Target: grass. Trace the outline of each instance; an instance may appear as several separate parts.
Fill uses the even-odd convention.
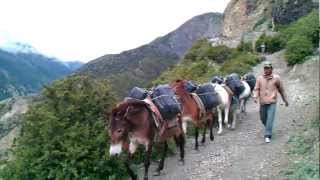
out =
[[[304,179],[308,180],[319,179],[319,133],[318,133],[320,126],[319,114],[311,123],[307,123],[306,127],[301,130],[295,135],[294,135],[288,140],[289,148],[288,154],[291,160],[288,165],[287,169],[283,170],[281,173],[286,179],[290,179],[297,180]]]

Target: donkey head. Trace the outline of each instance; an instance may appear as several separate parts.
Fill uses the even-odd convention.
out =
[[[111,139],[110,154],[111,155],[117,155],[121,153],[122,151],[123,144],[127,143],[128,134],[129,124],[127,120],[127,114],[129,109],[128,105],[126,108],[120,107],[113,109],[111,117],[111,123],[109,129],[109,134]]]
[[[138,128],[139,127],[147,127],[148,118],[149,113],[146,107],[145,102],[138,100],[126,100],[118,105],[112,112],[111,123],[109,130],[109,134],[111,138],[110,155],[116,155],[121,153],[124,145],[128,145],[129,138],[129,134],[137,133],[139,134],[142,129],[142,133],[148,129]]]

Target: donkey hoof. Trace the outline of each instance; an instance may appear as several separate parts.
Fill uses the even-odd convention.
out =
[[[154,176],[161,176],[163,174],[161,170],[157,170],[154,174]]]
[[[228,124],[227,127],[230,128],[232,126]]]
[[[220,135],[222,132],[222,130],[220,130],[216,133]]]
[[[213,141],[214,141],[214,136],[210,137],[210,140]]]
[[[132,180],[139,180],[139,179],[138,175],[134,175],[132,178]]]
[[[185,165],[185,163],[184,159],[181,159],[178,161],[179,165]]]

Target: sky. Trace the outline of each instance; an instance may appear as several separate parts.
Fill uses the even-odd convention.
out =
[[[174,30],[188,20],[197,15],[209,12],[223,12],[229,0],[0,0],[0,45],[5,43],[17,41],[27,43],[34,47],[38,51],[49,56],[53,56],[59,59],[67,61],[72,60],[78,60],[83,62],[87,62],[106,54],[116,54],[126,50],[132,49],[148,43],[160,36],[162,36]]]

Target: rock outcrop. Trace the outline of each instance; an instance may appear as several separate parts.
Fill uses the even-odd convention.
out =
[[[278,0],[273,4],[272,11],[272,18],[273,16],[275,22],[281,24],[288,24],[296,20],[300,17],[306,15],[313,9],[318,9],[319,7],[319,1],[317,0]]]
[[[276,24],[287,24],[294,21],[303,16],[307,14],[313,9],[318,7],[318,3],[313,0],[245,0],[231,0],[225,10],[223,16],[223,20],[222,25],[221,34],[218,40],[218,44],[224,44],[231,47],[236,47],[242,40],[247,42],[250,41],[255,41],[262,33],[266,33],[272,35]]]
[[[271,2],[263,0],[231,0],[224,12],[223,18],[222,31],[222,36],[227,39],[240,40],[244,33],[248,32],[253,30],[259,26],[265,25],[265,26],[270,24],[271,10]]]

